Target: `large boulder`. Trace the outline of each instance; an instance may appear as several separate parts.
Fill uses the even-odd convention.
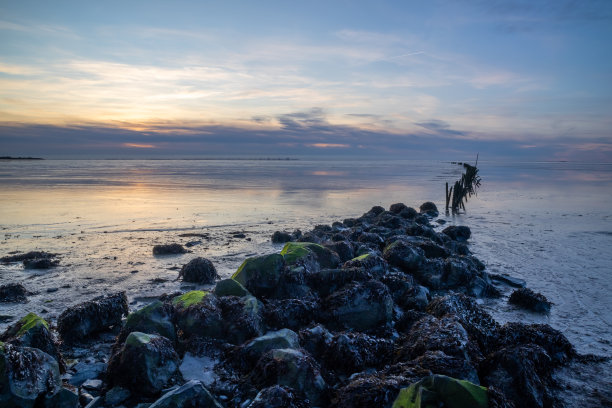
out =
[[[32,408],[40,405],[45,399],[49,399],[61,389],[61,381],[58,363],[54,358],[39,349],[27,347],[19,347],[6,343],[0,342],[0,406],[8,407]]]
[[[4,285],[0,286],[0,302],[5,303],[9,303],[13,302],[17,303],[23,303],[27,302],[27,296],[28,292],[23,285],[16,283],[11,283]]]
[[[175,309],[175,321],[182,341],[188,341],[193,338],[202,337],[207,337],[221,339],[224,334],[224,325],[221,307],[216,296],[209,292],[205,291],[190,291],[173,299],[172,304]]]
[[[518,322],[509,322],[500,327],[497,334],[497,341],[494,345],[494,351],[509,346],[534,344],[543,348],[547,353],[554,363],[559,364],[565,363],[577,355],[576,351],[567,338],[559,331],[545,324],[526,324]]]
[[[200,381],[195,380],[191,380],[179,387],[168,392],[148,407],[151,408],[189,408],[193,407],[204,408],[220,408],[222,407],[213,396]]]
[[[310,265],[312,260],[322,268],[336,268],[340,263],[340,258],[335,252],[319,244],[310,242],[288,242],[282,249],[281,254],[288,265],[298,265],[302,266],[306,265]]]
[[[535,292],[528,288],[519,288],[512,292],[508,300],[509,303],[525,309],[540,313],[548,314],[550,311],[552,303],[548,301],[545,296],[539,293]]]
[[[307,398],[313,406],[322,406],[325,401],[325,394],[327,389],[327,385],[320,373],[320,369],[316,361],[306,353],[295,349],[274,349],[264,354],[258,362],[251,376],[253,382],[259,386],[268,387],[276,384],[289,387]]]
[[[238,296],[242,297],[250,294],[246,288],[240,283],[233,279],[229,278],[230,279],[224,279],[217,282],[215,287],[214,292],[217,297],[228,296]]]
[[[48,323],[41,317],[33,313],[29,313],[15,324],[8,327],[4,333],[0,337],[0,341],[12,344],[16,346],[37,348],[53,357],[57,361],[61,371],[64,371],[65,367],[59,348],[50,331]]]
[[[173,309],[170,305],[157,300],[152,303],[128,315],[126,322],[118,336],[116,342],[119,346],[123,345],[128,335],[132,332],[141,332],[151,334],[157,334],[165,337],[172,341],[176,341],[176,331],[172,321]]]
[[[425,408],[442,406],[450,408],[488,408],[488,398],[487,389],[464,380],[460,380],[442,375],[434,375],[425,378],[413,384],[406,388],[401,389],[391,408]]]
[[[296,299],[280,299],[276,300],[270,300],[266,303],[264,311],[264,321],[268,327],[277,329],[286,328],[294,330],[298,330],[314,321],[318,321],[320,314],[320,304],[315,301]]]
[[[318,293],[321,297],[325,297],[338,290],[344,287],[346,284],[354,282],[363,282],[375,279],[375,275],[364,268],[360,267],[344,267],[341,269],[322,269],[316,272],[308,274],[307,279],[308,285]]]
[[[384,259],[391,265],[401,269],[405,272],[412,272],[417,270],[425,260],[425,254],[423,250],[405,240],[398,240],[385,247],[383,254]]]
[[[439,214],[436,204],[428,201],[420,205],[419,209],[420,213],[431,217],[437,217]]]
[[[279,281],[285,268],[285,258],[279,254],[260,256],[246,259],[234,274],[232,278],[246,288],[257,297],[267,298],[276,296]]]
[[[237,296],[228,296],[219,298],[219,304],[222,312],[223,334],[222,338],[226,341],[233,344],[241,344],[250,339],[261,335],[264,331],[264,326],[262,318],[263,305],[258,299],[253,296],[235,297]]]
[[[368,272],[374,277],[379,278],[385,274],[387,270],[387,264],[384,259],[377,255],[372,253],[367,253],[351,259],[343,264],[342,269],[355,268],[360,268],[364,269]]]
[[[107,379],[110,385],[117,385],[129,389],[132,393],[147,396],[155,396],[170,383],[171,378],[177,373],[179,365],[179,358],[168,339],[162,336],[145,334],[140,332],[132,332],[128,336],[123,346],[119,352],[112,356],[109,362],[107,374]]]
[[[185,282],[189,282],[203,284],[212,284],[219,276],[212,262],[208,259],[202,257],[198,257],[193,259],[182,267],[179,273],[179,278],[182,277]]]
[[[383,283],[387,286],[395,303],[405,309],[409,309],[424,310],[429,302],[429,291],[424,287],[415,283],[411,275],[400,272],[392,272],[383,276],[380,280]]]
[[[445,228],[442,232],[449,237],[454,240],[459,241],[467,241],[471,236],[471,231],[469,227],[465,226],[457,226],[453,225]]]
[[[391,322],[393,314],[393,300],[386,286],[378,281],[371,280],[364,282],[355,282],[348,284],[343,288],[333,293],[324,300],[323,310],[327,322],[333,327],[344,329],[353,329],[359,331],[371,331],[384,328]]]
[[[71,307],[66,310],[59,316],[57,327],[63,341],[68,343],[72,343],[80,340],[94,333],[106,330],[110,327],[120,324],[123,316],[128,314],[128,308],[127,297],[124,291],[111,295],[98,297],[90,301]]]

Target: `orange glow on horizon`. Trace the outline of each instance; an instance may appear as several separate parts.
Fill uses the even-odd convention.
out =
[[[138,148],[156,148],[156,146],[152,144],[148,144],[132,143],[124,143],[121,145],[125,147]]]
[[[351,146],[347,144],[326,143],[315,143],[313,144],[308,144],[307,146],[311,147],[322,148],[348,148]]]

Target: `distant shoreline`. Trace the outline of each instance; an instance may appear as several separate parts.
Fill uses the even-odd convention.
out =
[[[0,160],[44,160],[43,158],[33,157],[16,157],[6,156],[2,156],[1,158],[0,156]]]

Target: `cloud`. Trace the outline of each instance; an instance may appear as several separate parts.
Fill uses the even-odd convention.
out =
[[[415,124],[430,131],[437,135],[442,136],[450,137],[457,136],[466,136],[467,132],[452,129],[449,123],[442,120],[436,119],[432,119],[431,121],[417,123]]]

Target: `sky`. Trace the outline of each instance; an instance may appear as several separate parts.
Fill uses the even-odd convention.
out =
[[[0,156],[36,156],[64,158],[112,157],[325,156],[462,159],[476,155],[495,160],[564,160],[612,162],[612,1],[585,0],[325,1],[57,1],[0,0]]]

